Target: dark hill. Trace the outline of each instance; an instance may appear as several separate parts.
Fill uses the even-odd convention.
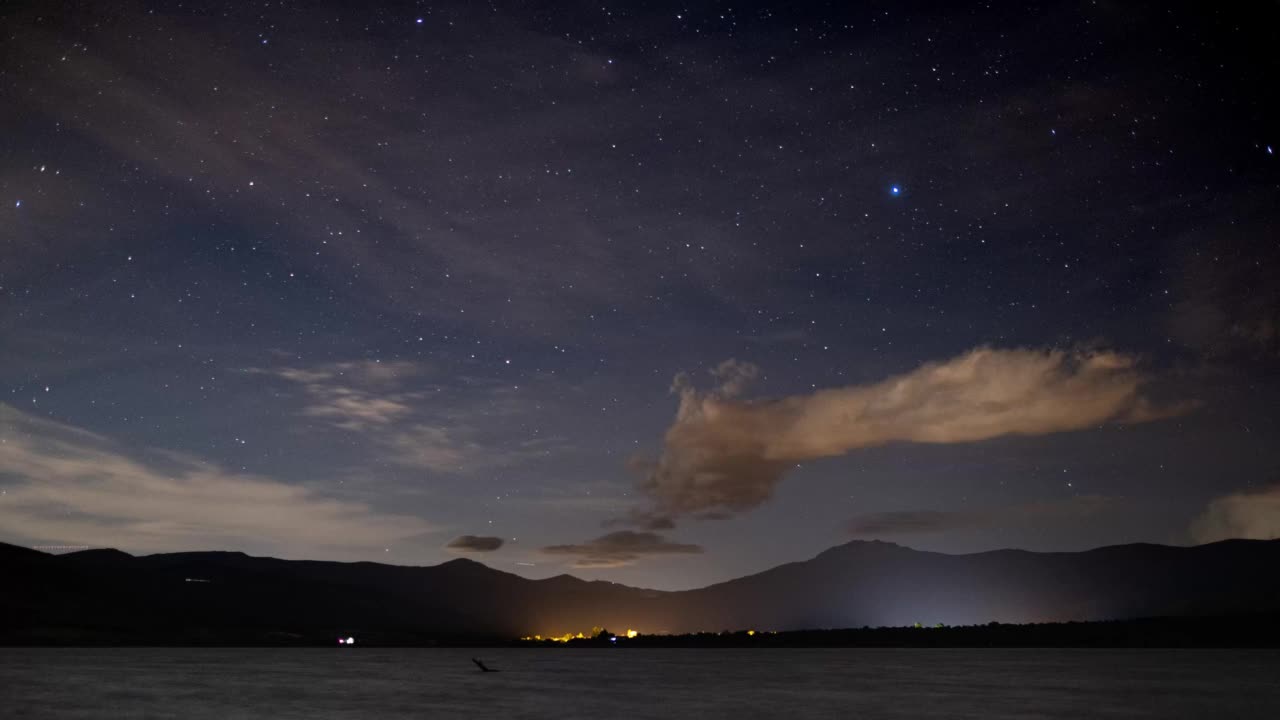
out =
[[[951,625],[1117,619],[1156,616],[1195,616],[1280,612],[1280,541],[1237,540],[1196,547],[1125,545],[1077,553],[1038,553],[1009,550],[963,555],[922,552],[889,543],[859,541],[832,548],[813,558],[697,590],[667,593],[563,576],[533,581],[465,559],[430,567],[283,560],[226,552],[190,552],[135,557],[115,550],[85,551],[57,556],[0,543],[0,643],[331,643],[339,635],[355,635],[372,642],[413,644],[460,638],[509,638],[537,632],[546,635],[589,630],[593,626],[670,633],[743,628],[788,629],[946,623]]]

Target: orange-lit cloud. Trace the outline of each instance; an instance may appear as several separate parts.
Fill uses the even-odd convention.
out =
[[[645,476],[641,486],[653,505],[635,512],[630,522],[655,529],[681,516],[720,517],[750,510],[769,500],[788,469],[799,462],[842,455],[855,450],[894,442],[967,443],[1008,435],[1039,435],[1083,429],[1109,423],[1141,423],[1184,411],[1186,406],[1156,409],[1141,392],[1147,379],[1132,356],[1114,352],[1013,349],[1004,350],[981,347],[946,361],[930,363],[878,383],[830,389],[777,399],[741,399],[738,394],[759,372],[753,365],[728,361],[714,371],[719,384],[711,390],[697,390],[686,375],[677,377],[673,389],[681,398],[676,419],[665,435],[664,451],[656,461],[640,467]]]
[[[1192,523],[1191,536],[1198,542],[1205,543],[1234,538],[1265,539],[1280,538],[1280,484],[1262,489],[1231,494],[1213,500],[1202,514]]]

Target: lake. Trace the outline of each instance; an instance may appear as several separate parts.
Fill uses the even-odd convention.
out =
[[[769,650],[671,649],[334,649],[0,649],[0,715],[7,718],[674,718],[846,717],[851,718],[1280,718],[1280,650],[775,649]],[[480,673],[470,661],[474,655],[500,673]]]

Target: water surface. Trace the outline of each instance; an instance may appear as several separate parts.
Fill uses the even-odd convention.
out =
[[[922,718],[1280,718],[1280,650],[756,649],[355,649],[0,649],[0,716],[12,718],[604,718],[766,718],[779,717]],[[478,656],[500,673],[479,673],[469,660]]]

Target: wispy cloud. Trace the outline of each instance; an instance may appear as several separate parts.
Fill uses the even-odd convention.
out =
[[[101,435],[29,415],[0,403],[0,474],[6,493],[0,497],[0,528],[13,536],[35,541],[153,551],[220,548],[297,556],[314,554],[317,549],[356,556],[363,550],[378,548],[428,533],[432,527],[420,518],[378,512],[366,505],[327,498],[311,490],[257,475],[234,472],[189,456],[170,453],[131,453]]]
[[[747,363],[726,362],[714,370],[718,385],[710,390],[698,390],[687,376],[677,376],[672,390],[681,398],[675,421],[666,433],[663,454],[655,461],[637,465],[646,476],[641,486],[653,505],[637,511],[634,516],[641,525],[658,529],[680,516],[721,517],[750,510],[767,501],[790,468],[798,462],[839,455],[892,442],[967,443],[1008,435],[1040,435],[1082,429],[1109,423],[1141,423],[1185,411],[1187,406],[1155,408],[1141,392],[1148,379],[1133,356],[1107,351],[1001,350],[983,347],[874,384],[844,387],[777,399],[747,400],[737,397],[759,371]]]
[[[304,415],[332,420],[337,427],[350,430],[363,430],[372,427],[388,425],[411,414],[410,406],[398,399],[378,397],[354,388],[324,385],[313,385],[308,388],[314,393],[316,401],[305,409]]]
[[[1265,488],[1235,493],[1214,499],[1205,510],[1191,525],[1191,535],[1198,542],[1205,543],[1234,538],[1267,539],[1280,538],[1280,484]]]
[[[506,466],[550,453],[565,444],[557,438],[534,437],[504,440],[501,444],[481,440],[480,423],[521,413],[524,408],[506,393],[507,387],[481,383],[466,383],[466,399],[459,399],[444,386],[430,383],[426,367],[410,362],[382,362],[365,360],[304,366],[285,365],[245,369],[247,373],[273,377],[297,386],[304,392],[304,402],[298,412],[301,417],[320,420],[332,428],[360,435],[379,459],[410,468],[453,473]]]
[[[1026,503],[1016,505],[955,511],[923,510],[893,511],[861,514],[851,519],[848,526],[849,533],[856,537],[873,537],[930,534],[952,531],[1019,526],[1059,522],[1068,522],[1088,518],[1115,508],[1120,503],[1117,499],[1105,496],[1089,495],[1054,501]]]
[[[248,368],[247,373],[271,375],[301,386],[308,396],[308,402],[301,412],[304,416],[322,419],[339,428],[352,431],[363,431],[390,425],[411,415],[413,411],[410,403],[422,396],[397,391],[403,381],[418,374],[421,368],[410,362],[352,361],[305,367]]]
[[[581,544],[552,545],[542,548],[542,552],[551,555],[575,557],[573,565],[579,568],[609,568],[629,565],[646,556],[682,554],[700,554],[704,549],[698,545],[671,542],[662,536],[651,532],[624,531],[610,533]]]

